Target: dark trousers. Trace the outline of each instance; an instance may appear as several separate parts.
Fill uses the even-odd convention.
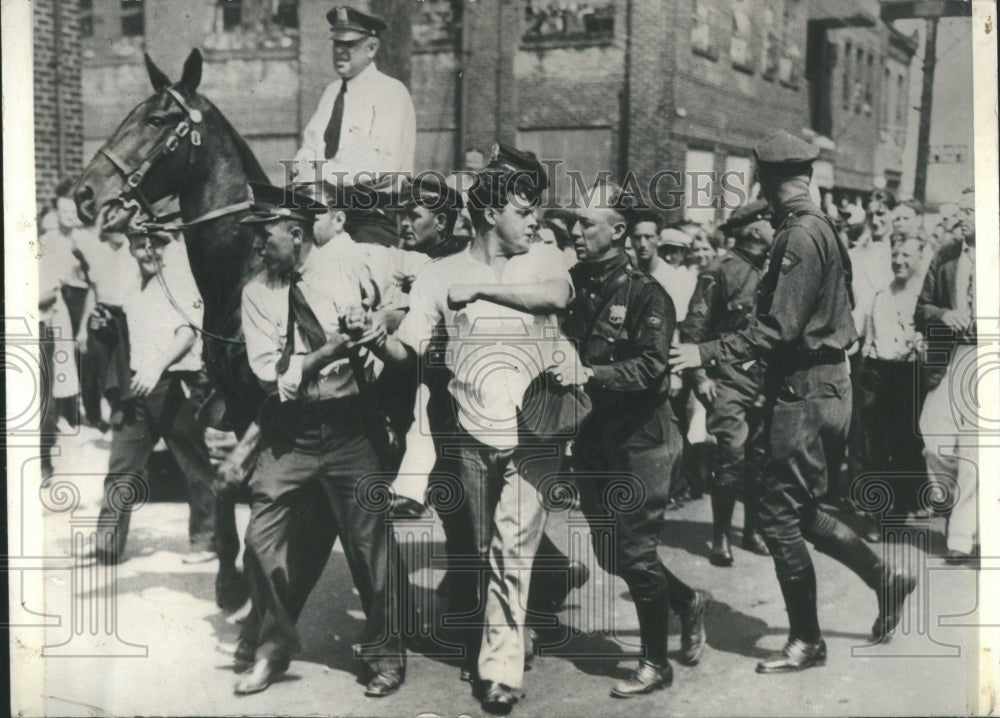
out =
[[[749,484],[754,490],[758,487],[766,459],[766,447],[762,407],[757,406],[758,384],[749,380],[744,383],[725,381],[716,381],[717,394],[715,402],[707,411],[707,430],[717,441],[715,472],[712,478],[712,488],[734,489]]]
[[[579,489],[581,508],[591,525],[591,535],[596,557],[602,568],[623,578],[636,602],[657,600],[666,596],[672,609],[681,610],[689,605],[694,595],[692,589],[664,566],[657,552],[661,533],[665,524],[663,513],[669,498],[671,473],[682,452],[682,440],[667,401],[650,410],[633,412],[629,418],[603,411],[595,400],[594,410],[581,429],[580,435],[574,446],[575,480]],[[610,519],[613,536],[607,536]]]
[[[926,475],[927,468],[923,455],[924,444],[917,427],[920,412],[918,371],[916,362],[899,362],[867,358],[860,382],[863,407],[863,428],[869,439],[869,464],[866,471],[879,475],[873,478],[887,484],[892,491],[893,507],[896,511],[904,513],[916,508],[918,486]]]
[[[185,478],[190,511],[189,536],[192,548],[196,550],[214,550],[214,504],[213,485],[214,475],[204,437],[203,427],[197,422],[192,404],[184,395],[179,375],[167,372],[163,376],[150,394],[142,398],[133,397],[123,401],[121,423],[114,425],[108,475],[105,479],[103,503],[99,522],[106,533],[97,551],[112,560],[120,559],[124,553],[133,505],[149,494],[147,482],[146,463],[157,441],[162,437]]]
[[[367,620],[357,654],[374,673],[404,666],[405,655],[399,631],[400,567],[394,537],[386,520],[387,506],[367,502],[366,482],[378,477],[378,458],[359,421],[361,406],[357,398],[311,403],[268,401],[261,419],[263,447],[250,483],[251,515],[245,538],[245,563],[253,599],[253,613],[241,631],[241,638],[256,646],[256,657],[286,664],[301,645],[294,625],[308,594],[325,566],[334,540],[338,534]]]
[[[829,477],[828,493],[831,499],[849,498],[851,494],[851,487],[858,478],[867,472],[871,461],[871,438],[865,424],[865,417],[870,409],[871,394],[864,391],[865,384],[869,381],[866,375],[869,371],[868,365],[859,352],[850,357],[851,403],[851,411],[847,441],[847,473],[843,476],[839,470]]]
[[[846,526],[817,508],[817,497],[825,494],[828,478],[841,463],[851,415],[851,382],[846,362],[833,365],[822,365],[769,377],[766,424],[770,457],[763,478],[759,512],[760,530],[772,555],[779,581],[793,580],[814,571],[805,540],[845,564],[874,588],[880,563],[869,547]]]
[[[43,369],[39,383],[39,390],[41,402],[40,441],[40,448],[41,470],[43,479],[52,473],[52,450],[55,444],[58,431],[58,410],[57,403],[53,395],[54,367],[53,355],[55,348],[46,323],[40,321],[39,330],[39,344],[40,360]]]

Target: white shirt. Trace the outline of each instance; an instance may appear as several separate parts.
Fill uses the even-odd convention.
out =
[[[649,273],[668,293],[674,305],[677,325],[679,326],[686,316],[691,298],[697,285],[698,271],[686,266],[675,266],[661,259],[653,264]]]
[[[339,79],[329,84],[321,97],[315,113],[304,129],[302,146],[296,156],[300,181],[313,181],[316,169],[306,161],[312,160],[323,161],[324,178],[334,184],[353,184],[358,172],[367,173],[361,177],[371,180],[375,174],[386,172],[413,172],[415,153],[416,124],[414,107],[408,90],[401,82],[382,73],[372,63],[347,83],[338,151],[334,157],[326,161],[324,135],[343,81]]]
[[[179,329],[192,325],[200,329],[203,319],[203,303],[185,257],[178,253],[177,248],[184,249],[179,243],[172,243],[170,250],[164,252],[163,266],[159,274],[149,279],[143,286],[139,270],[122,290],[122,308],[125,313],[129,333],[130,355],[130,367],[133,371],[158,361],[164,355]],[[194,343],[186,353],[169,367],[166,371],[199,371],[202,367],[202,341],[200,332],[196,331]]]
[[[289,282],[287,278],[272,277],[265,271],[250,279],[244,288],[242,298],[242,323],[250,366],[264,388],[271,391],[276,389],[282,400],[303,399],[307,401],[340,398],[357,394],[357,386],[347,358],[339,359],[321,368],[316,379],[302,385],[302,362],[309,351],[300,330],[295,332],[294,351],[287,371],[279,376],[276,368],[286,343],[289,308]],[[376,266],[374,272],[363,251],[352,251],[349,246],[338,251],[325,251],[325,246],[321,248],[314,247],[299,270],[302,279],[299,285],[305,298],[328,338],[340,333],[340,318],[348,308],[362,305],[363,293],[371,298],[375,288],[384,297],[388,288],[377,283],[377,278],[388,274],[382,266]],[[374,374],[374,358],[369,355],[366,364],[370,380]],[[376,308],[386,308],[383,303]]]
[[[864,356],[889,361],[911,361],[915,360],[914,349],[917,337],[914,322],[914,313],[920,289],[920,282],[911,280],[907,285],[894,291],[892,286],[877,291],[872,302],[872,308],[866,322]]]
[[[444,360],[454,376],[448,388],[457,402],[459,421],[466,431],[481,442],[499,449],[512,448],[518,444],[517,413],[525,390],[533,379],[553,362],[555,349],[568,344],[559,334],[557,318],[553,315],[534,315],[481,300],[471,303],[459,310],[448,308],[448,288],[457,283],[483,285],[534,283],[556,279],[564,280],[572,289],[572,282],[559,250],[553,246],[535,242],[527,253],[509,258],[498,276],[492,267],[474,257],[469,249],[431,262],[418,275],[410,294],[410,310],[397,332],[398,338],[423,356],[436,326],[442,325],[449,338]]]
[[[384,307],[402,309],[408,306],[407,291],[413,280],[424,265],[431,260],[423,253],[368,243],[363,244],[356,242],[348,232],[341,232],[321,246],[315,247],[314,251],[331,255],[330,261],[335,262],[346,253],[358,257],[360,261],[367,265],[372,273],[378,287],[386,292],[379,303]]]
[[[90,267],[88,272],[96,294],[96,301],[103,304],[118,306],[122,305],[124,288],[137,280],[139,271],[135,261],[131,255],[127,243],[116,249],[106,242],[98,242],[85,252]],[[171,242],[164,251],[164,264],[171,266],[175,263],[182,263],[187,267],[187,259],[183,244],[179,242]]]
[[[856,301],[852,313],[857,333],[863,340],[868,317],[871,313],[874,297],[877,292],[888,287],[893,279],[891,264],[891,249],[887,240],[879,241],[869,239],[867,243],[854,247],[848,251],[852,267],[852,290]]]

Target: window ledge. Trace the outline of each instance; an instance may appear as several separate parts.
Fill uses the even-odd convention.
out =
[[[610,34],[596,36],[578,35],[554,36],[522,37],[520,50],[541,50],[565,48],[578,48],[608,46],[614,44],[614,36]]]

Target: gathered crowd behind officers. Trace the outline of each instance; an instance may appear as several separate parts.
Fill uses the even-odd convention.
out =
[[[756,505],[766,452],[763,429],[762,394],[765,365],[761,358],[741,363],[727,364],[693,370],[691,378],[694,393],[707,410],[707,430],[718,443],[713,473],[709,472],[713,530],[712,548],[709,560],[714,566],[730,566],[733,562],[730,533],[733,512],[738,496],[744,503],[743,549],[766,556],[767,550],[756,528]],[[727,333],[745,329],[752,318],[757,289],[774,233],[770,224],[771,212],[766,200],[758,200],[736,210],[721,228],[736,240],[731,249],[702,270],[685,319],[680,328],[681,341],[698,343],[715,339]]]
[[[189,564],[215,559],[213,472],[204,437],[204,427],[196,420],[193,402],[189,399],[190,387],[199,383],[198,373],[202,368],[200,326],[204,307],[184,254],[164,251],[172,243],[171,228],[140,224],[129,229],[130,252],[139,270],[123,289],[121,299],[128,333],[116,330],[110,317],[92,322],[92,332],[108,331],[106,340],[127,355],[129,371],[116,402],[109,465],[99,523],[99,540],[91,551],[99,562],[115,564],[123,560],[134,500],[149,493],[138,484],[146,480],[146,463],[158,439],[162,437],[185,478],[191,515],[189,525],[191,552],[184,558]]]
[[[394,539],[385,522],[385,514],[360,505],[359,483],[384,467],[374,437],[365,425],[360,388],[372,380],[372,361],[351,362],[350,353],[385,327],[365,311],[385,309],[373,298],[388,292],[376,282],[386,271],[369,267],[370,256],[345,249],[338,253],[324,252],[314,245],[313,224],[317,208],[311,200],[280,188],[252,184],[253,208],[244,222],[253,225],[265,270],[249,281],[243,291],[242,320],[250,366],[269,394],[261,413],[262,449],[250,482],[251,506],[244,559],[250,581],[253,609],[241,632],[236,658],[253,664],[236,682],[236,693],[260,692],[285,671],[300,645],[294,624],[309,592],[324,568],[333,540],[331,531],[316,545],[293,540],[305,504],[318,493],[310,490],[318,483],[344,550],[367,619],[362,641],[356,652],[368,670],[366,696],[381,697],[397,691],[404,678],[405,652],[398,631],[399,589],[389,564]],[[290,207],[283,205],[287,195],[293,199]]]
[[[793,672],[826,663],[826,648],[818,623],[816,576],[805,540],[853,570],[878,596],[879,612],[871,631],[873,640],[884,641],[898,625],[902,604],[915,587],[916,579],[899,567],[888,565],[852,530],[820,509],[817,500],[825,491],[828,478],[840,465],[850,419],[851,385],[844,351],[858,339],[851,314],[850,262],[845,248],[829,220],[809,198],[809,183],[817,150],[806,142],[780,131],[757,146],[754,151],[761,192],[773,208],[776,233],[767,271],[760,284],[755,316],[747,328],[704,343],[680,345],[671,351],[673,366],[680,370],[766,358],[767,364],[765,418],[769,452],[760,505],[760,528],[773,559],[789,617],[790,632],[784,649],[757,664],[758,673]]]
[[[581,508],[590,524],[596,558],[604,569],[624,578],[636,606],[643,657],[631,676],[612,687],[611,695],[626,699],[670,685],[673,671],[667,658],[667,629],[671,607],[681,618],[681,663],[697,665],[705,647],[704,618],[709,599],[707,593],[691,588],[667,569],[657,551],[664,524],[663,514],[668,500],[671,473],[683,446],[669,404],[668,352],[675,325],[675,311],[668,295],[649,274],[630,266],[624,253],[628,208],[620,206],[620,187],[598,184],[585,206],[578,210],[572,233],[579,262],[572,270],[574,297],[562,327],[578,347],[580,364],[560,367],[556,379],[562,383],[582,383],[593,402],[593,411],[584,420],[574,445],[575,470]],[[613,523],[613,546],[606,549],[609,518]]]
[[[353,185],[358,178],[371,183],[376,173],[395,172],[413,173],[416,130],[415,113],[411,97],[403,84],[379,71],[374,62],[380,43],[380,35],[388,28],[384,19],[344,6],[336,6],[327,15],[333,42],[333,64],[339,78],[327,86],[312,117],[303,131],[303,143],[295,158],[296,180],[306,182],[321,178],[335,185]],[[323,163],[320,177],[311,162]],[[365,242],[365,237],[355,236],[356,241]]]

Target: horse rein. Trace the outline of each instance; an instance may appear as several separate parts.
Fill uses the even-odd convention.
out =
[[[139,164],[137,168],[131,169],[115,152],[105,145],[98,152],[108,159],[125,180],[125,186],[115,199],[121,201],[124,207],[138,206],[152,217],[157,217],[151,206],[142,193],[140,186],[147,173],[161,160],[175,152],[182,140],[190,134],[190,144],[188,156],[188,167],[194,162],[195,148],[201,145],[201,136],[196,126],[201,123],[203,118],[200,110],[190,107],[180,93],[170,86],[164,90],[181,108],[186,116],[178,123],[163,141],[156,145]]]
[[[175,152],[184,138],[190,136],[187,166],[193,165],[195,158],[195,148],[201,146],[201,136],[196,126],[202,122],[203,117],[201,111],[189,106],[181,94],[175,88],[169,87],[164,89],[185,113],[185,117],[173,129],[166,138],[151,150],[136,169],[132,169],[112,150],[105,145],[98,151],[109,160],[125,180],[125,186],[116,198],[125,208],[136,206],[155,222],[169,221],[180,215],[157,216],[151,205],[140,190],[140,186],[147,173],[161,160]],[[172,294],[162,274],[163,263],[158,261],[160,269],[156,276],[168,300],[190,327],[207,338],[234,345],[244,345],[244,340],[236,340],[209,332],[193,322]],[[250,199],[212,210],[190,221],[177,225],[178,229],[193,226],[251,208]]]

